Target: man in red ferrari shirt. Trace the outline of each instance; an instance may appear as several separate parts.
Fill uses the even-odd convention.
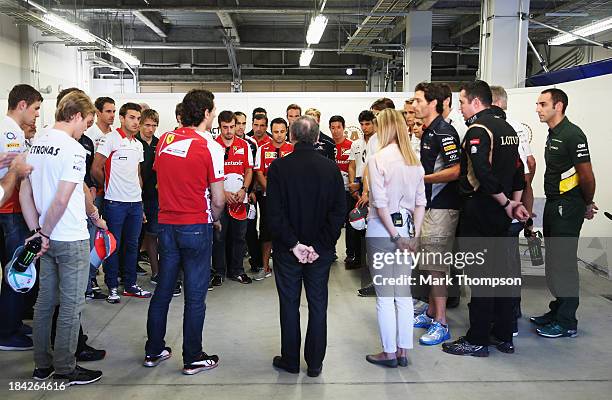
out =
[[[349,213],[355,206],[355,201],[350,193],[348,174],[350,150],[352,145],[352,141],[346,138],[344,133],[345,125],[345,121],[342,116],[337,115],[330,117],[329,126],[332,137],[336,145],[335,151],[336,155],[335,159],[342,176],[345,188],[347,213],[345,221],[345,235],[346,257],[344,261],[346,265],[350,265],[354,264],[357,258],[360,245],[358,233],[350,224],[348,218]]]
[[[263,269],[254,276],[255,280],[259,281],[271,276],[271,270],[269,264],[272,246],[271,235],[267,227],[266,218],[266,202],[265,195],[267,184],[267,172],[271,163],[276,159],[283,157],[289,154],[293,151],[293,145],[287,142],[288,123],[282,118],[276,118],[271,121],[272,138],[270,142],[259,147],[256,157],[255,169],[256,179],[259,186],[262,192],[262,200],[258,200],[260,211],[260,223],[259,227],[260,233],[260,239],[262,243],[263,263]]]
[[[213,222],[217,223],[225,205],[223,186],[224,173],[222,148],[214,142],[207,139],[215,116],[214,95],[207,90],[192,90],[184,97],[181,118],[183,127],[164,134],[159,141],[154,166],[158,180],[159,210],[159,227],[158,232],[160,260],[160,269],[157,285],[148,310],[146,356],[143,364],[147,367],[154,367],[171,357],[172,351],[164,341],[169,306],[180,269],[184,275],[185,301],[183,323],[183,373],[189,376],[218,366],[219,356],[209,355],[202,351],[202,334],[205,315],[205,301],[210,278],[210,264],[212,248]]]
[[[252,179],[253,157],[248,143],[235,135],[236,123],[236,115],[230,111],[222,111],[218,117],[218,124],[220,128],[220,133],[216,140],[224,149],[224,171],[225,175],[224,184],[226,207],[220,218],[221,230],[214,233],[212,262],[214,273],[212,281],[213,285],[220,286],[227,275],[230,279],[245,284],[249,284],[253,281],[245,274],[243,263],[246,245],[247,213],[248,208],[247,189],[250,185]],[[226,253],[230,256],[227,260]]]

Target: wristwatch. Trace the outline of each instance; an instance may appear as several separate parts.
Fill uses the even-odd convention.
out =
[[[501,207],[505,209],[511,202],[510,199],[507,199],[506,203]]]
[[[396,243],[401,237],[402,236],[398,233],[394,236],[393,236],[390,238],[391,242]]]

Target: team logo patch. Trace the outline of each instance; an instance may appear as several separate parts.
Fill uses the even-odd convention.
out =
[[[456,149],[456,145],[454,144],[450,144],[452,145],[448,145],[444,147],[444,151],[448,152],[449,151]]]
[[[266,151],[264,157],[267,159],[272,158],[276,158],[276,154],[277,154],[274,150],[273,152],[269,151]]]
[[[472,139],[470,140],[470,144],[475,145],[479,145],[480,143],[480,139],[478,138],[474,139]]]
[[[175,138],[175,135],[173,134],[168,134],[166,137],[166,144],[169,144],[173,142]]]
[[[236,146],[234,146],[234,154],[237,155],[244,155],[244,148],[240,148]]]
[[[15,133],[11,132],[6,132],[6,134],[5,135],[8,140],[15,140],[17,136],[16,135]]]

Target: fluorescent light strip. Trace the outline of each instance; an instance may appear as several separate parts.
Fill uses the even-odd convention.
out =
[[[133,66],[137,66],[141,65],[139,59],[126,52],[115,47],[111,47],[108,51],[108,53],[112,56],[117,58],[129,65]]]
[[[139,59],[124,51],[113,46],[109,43],[92,34],[76,25],[52,13],[47,13],[42,16],[42,20],[48,24],[56,28],[78,40],[85,43],[97,43],[103,45],[106,49],[102,51],[108,52],[112,56],[119,59],[129,65],[134,66],[140,65]]]
[[[327,25],[328,21],[327,17],[323,15],[319,15],[312,19],[307,31],[306,40],[307,44],[317,44],[319,43]]]
[[[586,37],[611,29],[612,29],[612,16],[603,20],[595,22],[584,27],[579,28],[572,31],[572,33],[575,35],[568,34],[562,34],[554,38],[548,40],[548,45],[560,45],[568,43],[580,39],[573,35]]]
[[[42,16],[43,21],[55,28],[60,30],[78,40],[86,43],[90,43],[97,42],[97,37],[93,35],[87,31],[68,21],[56,15],[49,13]]]
[[[312,59],[314,55],[314,50],[310,49],[305,49],[307,50],[302,50],[299,61],[299,65],[302,67],[306,67],[309,66]]]

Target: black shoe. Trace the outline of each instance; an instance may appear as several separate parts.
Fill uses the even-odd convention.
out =
[[[355,262],[356,261],[355,256],[349,256],[347,255],[344,260],[345,265],[346,264],[350,264]]]
[[[317,377],[321,374],[322,370],[322,366],[318,368],[310,368],[310,366],[307,370],[307,375],[310,377]]]
[[[91,289],[95,291],[98,290],[100,290],[100,287],[97,282],[97,279],[94,277],[95,278],[91,279]]]
[[[372,284],[369,285],[364,287],[358,290],[358,296],[361,297],[375,297],[376,295],[375,286]]]
[[[208,291],[212,291],[214,288],[212,281],[212,279],[210,280],[209,281]]]
[[[446,307],[448,309],[457,308],[460,304],[460,296],[452,296],[454,297],[449,297],[447,298]]]
[[[152,356],[147,355],[144,360],[143,365],[146,367],[154,367],[158,365],[162,362],[172,357],[172,351],[170,347],[165,347],[160,354]]]
[[[470,344],[465,337],[460,337],[459,339],[453,342],[447,342],[442,344],[442,350],[448,354],[457,355],[468,355],[476,357],[488,357],[489,353],[488,346]]]
[[[194,361],[188,364],[184,364],[183,374],[188,375],[193,375],[203,371],[213,369],[217,367],[219,362],[219,356],[215,355],[208,356],[206,353],[202,352],[198,358]]]
[[[291,367],[281,356],[275,356],[273,359],[273,366],[278,369],[281,369],[289,373],[296,374],[300,372],[299,366],[295,367]]]
[[[72,373],[68,374],[60,374],[54,373],[53,380],[66,381],[66,386],[77,385],[83,385],[92,383],[98,381],[102,376],[102,371],[89,370],[81,367],[77,365]]]
[[[230,278],[231,280],[236,281],[243,284],[250,284],[252,283],[252,279],[245,274],[244,273]]]
[[[86,344],[85,343],[84,349],[80,353],[76,354],[76,360],[80,362],[84,362],[97,361],[104,359],[106,354],[105,350],[96,349]]]
[[[398,366],[398,360],[396,359],[382,359],[380,360],[375,358],[371,355],[367,355],[365,360],[372,364],[384,366],[390,368],[397,368]]]
[[[347,270],[351,270],[360,269],[362,266],[361,260],[355,259],[351,262],[349,262],[345,263],[345,269]]]
[[[548,313],[543,315],[539,316],[530,317],[530,322],[531,322],[538,326],[545,326],[549,324],[554,322],[554,320],[551,315]]]
[[[508,342],[505,342],[499,339],[495,336],[491,335],[490,339],[490,343],[496,347],[498,351],[508,354],[513,354],[515,351],[515,349],[512,341]]]
[[[255,274],[259,272],[262,268],[260,267],[254,267],[252,266],[249,270],[250,273]]]
[[[148,272],[139,265],[137,265],[136,268],[136,274],[139,276],[144,276],[148,274]]]
[[[399,357],[397,358],[398,362],[398,365],[402,367],[407,367],[408,365],[408,361],[407,357],[403,356],[405,357]]]
[[[36,368],[33,372],[32,379],[40,381],[45,380],[49,378],[53,375],[55,371],[53,366],[52,366],[48,368]]]
[[[95,290],[90,293],[87,293],[85,294],[86,300],[104,300],[108,297],[99,291]]]
[[[222,276],[218,274],[214,274],[211,279],[213,286],[221,286],[224,280]]]
[[[181,281],[177,281],[175,288],[173,292],[173,297],[177,297],[181,295],[182,291],[182,283]]]

